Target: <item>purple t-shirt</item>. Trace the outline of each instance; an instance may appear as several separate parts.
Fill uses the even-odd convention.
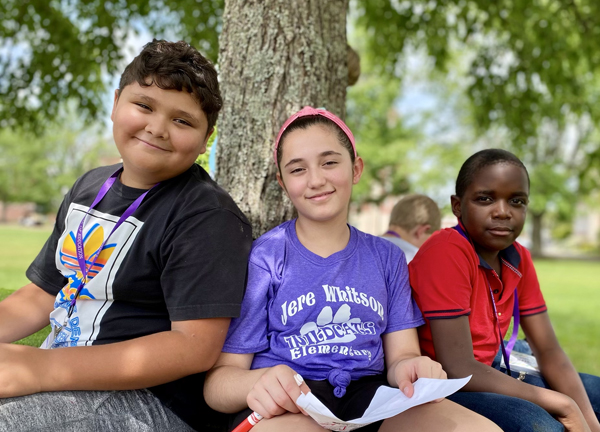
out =
[[[350,241],[344,249],[326,258],[322,258],[305,248],[297,238],[294,220],[283,223],[254,241],[249,261],[247,290],[242,305],[240,317],[232,320],[223,351],[231,353],[255,353],[251,368],[255,369],[286,364],[306,378],[314,380],[328,379],[335,385],[347,386],[336,382],[335,376],[341,372],[348,380],[381,373],[384,369],[382,334],[424,325],[424,319],[411,296],[406,261],[400,248],[390,242],[350,227]]]

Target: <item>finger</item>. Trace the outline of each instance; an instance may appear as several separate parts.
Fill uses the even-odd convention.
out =
[[[275,414],[265,407],[260,401],[256,399],[252,399],[248,398],[247,402],[250,409],[256,412],[262,416],[264,418],[265,418],[269,419],[281,414]]]
[[[399,382],[399,389],[409,398],[413,396],[414,392],[414,387],[410,380],[404,379],[400,381]]]
[[[248,405],[251,409],[251,400],[255,400],[263,407],[270,416],[275,416],[280,415],[288,411],[286,407],[280,405],[280,403],[276,400],[277,396],[272,395],[275,391],[273,385],[269,386],[267,382],[267,385],[256,386],[252,389],[247,398]],[[285,395],[285,392],[279,392],[281,393]]]

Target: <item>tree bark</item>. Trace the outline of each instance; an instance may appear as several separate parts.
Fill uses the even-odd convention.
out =
[[[276,181],[276,169],[273,159],[274,140],[279,129],[287,117],[304,106],[324,107],[343,118],[345,114],[346,85],[348,81],[346,23],[348,0],[226,0],[223,18],[223,29],[220,37],[219,68],[224,105],[219,122],[219,132],[216,179],[231,195],[252,223],[255,238],[293,216],[293,208]]]
[[[536,257],[540,257],[543,255],[542,244],[542,224],[544,212],[532,212],[532,241],[531,252],[532,256]]]

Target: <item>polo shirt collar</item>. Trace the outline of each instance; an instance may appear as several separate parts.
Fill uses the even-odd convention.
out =
[[[505,261],[517,270],[521,260],[521,257],[513,242],[513,244],[505,249],[500,251],[499,254],[500,258]],[[489,270],[492,270],[491,266],[478,254],[474,247],[474,245],[460,219],[458,219],[458,225],[461,230],[456,230],[467,239],[473,248],[477,255],[479,259],[479,266]]]

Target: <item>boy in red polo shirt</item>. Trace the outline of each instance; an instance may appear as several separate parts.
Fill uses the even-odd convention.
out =
[[[410,279],[414,297],[428,322],[419,331],[422,352],[440,362],[450,377],[473,376],[469,384],[450,399],[491,419],[505,431],[600,431],[598,416],[600,409],[600,378],[584,374],[578,374],[556,339],[529,252],[515,241],[524,225],[529,193],[529,177],[523,164],[516,156],[503,150],[489,149],[474,154],[463,165],[457,178],[456,193],[451,199],[453,213],[458,217],[458,225],[435,234],[423,245],[410,265]],[[517,327],[520,322],[538,362],[543,378],[529,375],[520,381],[502,373],[494,359],[514,314]],[[502,344],[503,357],[509,358],[514,339],[505,348]]]

